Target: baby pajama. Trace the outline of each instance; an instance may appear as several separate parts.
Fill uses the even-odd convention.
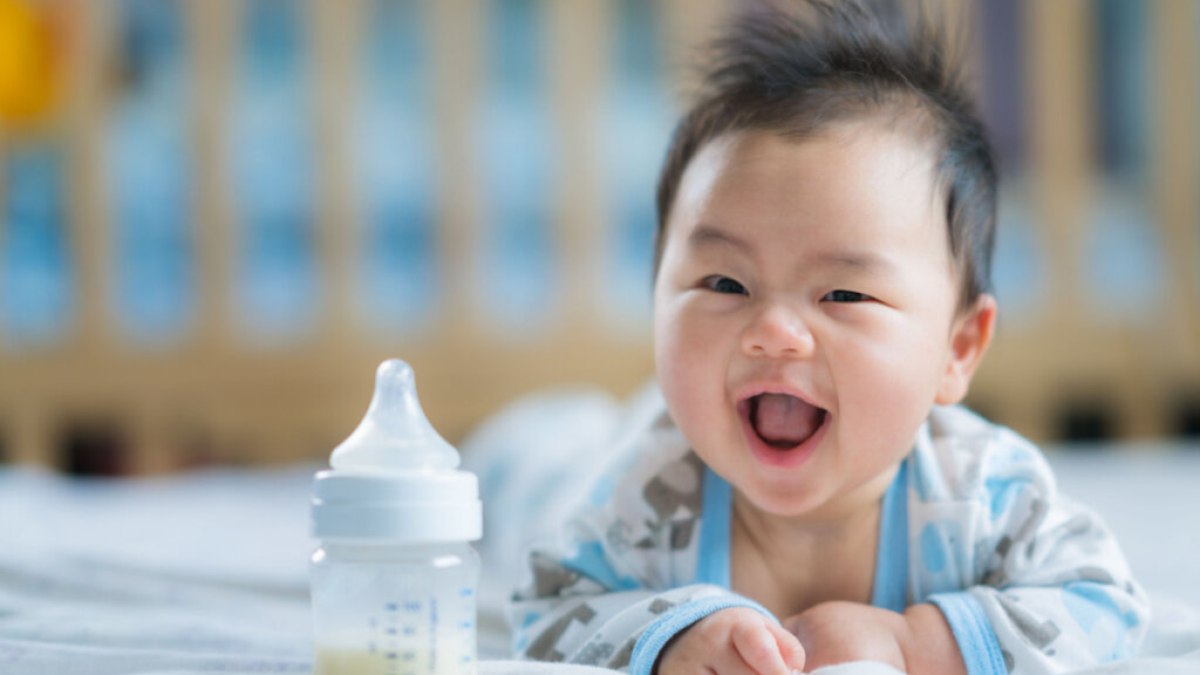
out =
[[[1013,432],[990,423],[960,407],[935,407],[883,498],[872,605],[900,612],[912,604],[931,602],[944,612],[971,675],[1063,672],[1133,655],[1146,631],[1149,609],[1143,591],[1134,583],[1116,541],[1094,514],[1057,494],[1054,478],[1039,450]],[[649,674],[666,642],[695,622],[722,608],[748,607],[769,615],[758,603],[730,591],[729,546],[732,488],[698,459],[664,411],[631,436],[616,455],[612,469],[595,480],[584,503],[566,525],[561,540],[531,552],[532,580],[516,593],[512,611],[518,653],[532,659],[575,662]]]

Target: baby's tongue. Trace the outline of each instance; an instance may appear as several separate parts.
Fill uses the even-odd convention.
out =
[[[802,401],[794,396],[768,393],[760,395],[757,399],[754,413],[753,424],[758,434],[769,444],[777,446],[794,446],[806,440],[820,425],[823,414],[821,410]]]

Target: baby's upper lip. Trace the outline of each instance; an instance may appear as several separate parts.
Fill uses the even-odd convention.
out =
[[[745,385],[737,389],[735,393],[736,402],[740,405],[754,397],[763,394],[783,394],[792,396],[815,408],[826,409],[816,402],[816,398],[805,391],[788,383],[770,382],[759,381]]]

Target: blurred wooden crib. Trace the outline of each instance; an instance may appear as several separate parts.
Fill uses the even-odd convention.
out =
[[[62,219],[71,293],[63,328],[43,341],[15,339],[14,316],[0,317],[0,458],[88,474],[158,473],[212,462],[262,464],[321,459],[353,427],[368,402],[374,365],[392,355],[413,362],[427,414],[452,441],[518,393],[585,382],[625,395],[651,378],[647,261],[653,181],[679,93],[689,85],[686,63],[731,5],[721,0],[483,0],[298,2],[307,58],[298,89],[267,105],[267,122],[236,100],[267,80],[240,79],[239,45],[249,6],[280,1],[178,0],[188,54],[180,126],[186,144],[190,310],[169,339],[141,339],[121,322],[120,274],[139,260],[122,249],[121,195],[113,139],[149,133],[122,94],[122,72],[121,12],[136,1],[61,0],[32,6],[54,7],[69,27],[59,107],[38,126],[0,131],[0,161],[44,144],[59,148],[64,183]],[[1023,169],[1010,173],[1004,206],[1039,262],[1035,277],[1022,277],[1030,256],[1011,246],[998,268],[1035,285],[1001,322],[999,336],[970,400],[994,418],[1040,439],[1196,434],[1200,412],[1200,225],[1200,141],[1197,137],[1200,12],[1190,0],[1163,0],[1145,5],[1146,75],[1154,80],[1142,182],[1121,182],[1095,168],[1096,96],[1090,66],[1098,53],[1097,2],[1022,2],[1010,42],[1021,50]],[[244,147],[294,121],[310,141],[311,174],[284,187],[307,194],[310,285],[297,324],[261,331],[261,310],[241,298],[248,222],[271,212],[253,209],[256,162]],[[1107,308],[1088,280],[1097,209],[1132,186],[1155,245],[1153,293],[1142,307]],[[361,52],[390,11],[402,11],[403,34],[423,45],[420,58],[392,55],[416,69],[400,90],[364,106],[375,80],[362,69]],[[423,153],[410,183],[388,182],[389,156],[355,131],[380,121],[369,112],[407,105],[410,86],[424,86],[422,111],[394,130],[398,155]],[[412,190],[429,231],[380,234],[369,226],[391,190]],[[387,319],[364,296],[366,290],[417,278],[430,297],[409,298]],[[374,251],[397,243],[417,241],[421,254],[375,260],[381,276],[362,275]],[[12,161],[0,163],[0,206],[15,198]],[[19,234],[0,209],[0,251]],[[998,2],[980,0],[950,8],[986,14]],[[388,277],[388,262],[409,274]]]

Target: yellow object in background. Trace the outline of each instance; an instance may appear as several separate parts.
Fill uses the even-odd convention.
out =
[[[32,126],[42,121],[52,108],[57,87],[57,73],[52,25],[47,13],[21,0],[0,0],[0,127],[21,127]]]

